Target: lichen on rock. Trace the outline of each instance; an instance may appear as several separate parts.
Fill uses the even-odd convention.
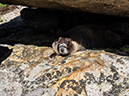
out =
[[[88,50],[79,52],[69,55],[65,57],[59,56],[58,55],[54,58],[50,58],[50,56],[53,52],[52,48],[48,47],[42,47],[18,44],[13,47],[13,51],[9,57],[5,60],[2,63],[0,67],[0,76],[1,80],[0,84],[4,87],[0,87],[0,93],[8,95],[12,94],[14,96],[31,96],[35,94],[35,95],[42,96],[64,96],[68,95],[75,96],[103,96],[107,95],[112,96],[125,95],[129,95],[129,57],[125,56],[121,56],[101,50]],[[9,90],[8,91],[7,94],[5,89]]]

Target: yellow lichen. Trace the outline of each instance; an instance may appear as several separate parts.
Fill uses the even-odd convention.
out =
[[[82,54],[82,56],[85,56],[85,54]]]
[[[14,48],[14,46],[12,46],[8,49],[10,50]]]
[[[129,85],[129,80],[127,82]]]
[[[39,47],[35,47],[35,49],[41,48]]]

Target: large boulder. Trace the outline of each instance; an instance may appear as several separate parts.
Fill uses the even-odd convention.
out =
[[[53,52],[52,48],[48,47],[41,47],[26,45],[22,45],[18,44],[13,47],[13,51],[9,57],[1,63],[0,70],[0,96],[129,96],[129,57],[125,56],[121,56],[114,54],[102,51],[92,50],[93,51],[88,50],[75,53],[65,57],[59,56],[54,57],[56,58],[50,58],[50,56]]]
[[[95,13],[105,14],[112,15],[127,17],[129,17],[129,1],[127,0],[2,0],[0,1],[1,3],[14,4],[18,4],[37,7],[44,8],[58,9],[65,10],[70,10],[81,11],[85,11]]]

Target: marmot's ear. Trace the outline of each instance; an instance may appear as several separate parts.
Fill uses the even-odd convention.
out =
[[[66,41],[71,41],[71,38],[66,38]]]
[[[58,41],[59,41],[64,37],[59,37]]]

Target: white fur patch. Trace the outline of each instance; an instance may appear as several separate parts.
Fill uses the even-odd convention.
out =
[[[67,48],[64,47],[60,47],[59,49],[59,53],[63,55],[67,55],[68,53],[68,52]],[[61,51],[62,49],[63,48],[63,51]]]
[[[63,43],[59,45],[59,47],[63,46],[66,47],[68,46],[64,43]]]

